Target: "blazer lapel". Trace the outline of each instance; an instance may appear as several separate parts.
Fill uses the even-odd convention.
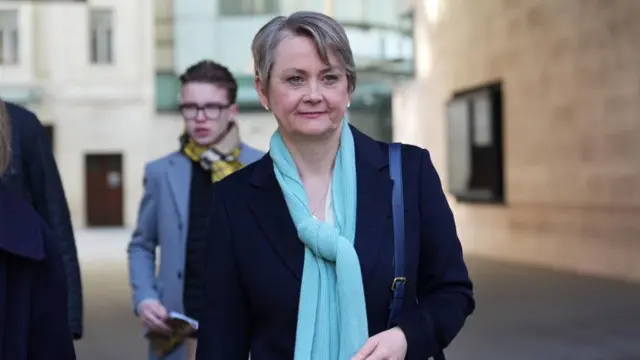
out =
[[[191,161],[180,153],[175,153],[169,160],[170,168],[166,172],[171,189],[180,221],[180,228],[185,229],[188,222],[188,214],[189,198],[191,175]]]
[[[270,156],[265,156],[257,162],[251,181],[252,186],[251,203],[250,207],[255,218],[278,254],[297,279],[301,281],[304,261],[304,246],[299,239],[293,221],[290,216],[285,200],[273,171],[273,164]]]
[[[387,229],[391,224],[391,199],[392,181],[389,176],[388,169],[388,156],[381,148],[379,143],[369,138],[352,127],[356,151],[357,191],[357,205],[355,247],[359,257],[363,278],[367,277],[376,266],[380,247],[388,233]]]

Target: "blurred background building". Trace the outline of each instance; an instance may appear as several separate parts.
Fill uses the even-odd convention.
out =
[[[429,149],[456,214],[461,238],[469,253],[606,276],[639,280],[640,198],[640,48],[637,41],[640,37],[640,0],[350,0],[89,0],[84,3],[0,1],[0,97],[27,105],[47,124],[76,227],[133,226],[141,193],[143,163],[176,148],[182,125],[177,109],[178,75],[189,65],[207,57],[227,65],[238,78],[241,131],[248,142],[265,150],[276,122],[261,109],[253,85],[250,41],[260,26],[274,16],[302,9],[324,11],[344,23],[355,53],[359,79],[349,118],[361,129],[379,139],[413,143]]]
[[[451,193],[461,238],[468,252],[586,273],[640,280],[640,89],[640,21],[640,0],[598,0],[420,0],[412,3],[415,25],[416,57],[416,78],[397,91],[394,100],[394,134],[397,139],[429,148],[447,190]]]
[[[5,100],[20,103],[33,110],[48,127],[75,226],[132,225],[141,192],[143,170],[141,166],[153,154],[154,134],[158,129],[154,109],[154,0],[99,0],[87,2],[56,1],[52,2],[0,1],[0,94]]]
[[[350,115],[351,121],[375,138],[391,140],[391,99],[393,88],[403,80],[410,78],[413,73],[413,45],[411,24],[398,12],[395,2],[384,0],[357,0],[346,2],[331,0],[282,1],[276,0],[217,0],[213,1],[193,0],[157,0],[156,5],[156,108],[162,118],[175,118],[177,103],[176,94],[179,88],[178,76],[190,65],[204,58],[210,58],[227,66],[237,77],[239,85],[238,100],[241,111],[241,122],[243,133],[248,142],[266,150],[269,138],[276,125],[271,115],[262,110],[254,85],[253,66],[250,47],[253,37],[262,25],[275,16],[299,10],[313,10],[328,13],[340,20],[346,28],[355,54],[358,71],[358,84]]]
[[[261,108],[254,88],[250,44],[258,28],[272,17],[302,9],[324,11],[332,14],[345,23],[353,46],[359,70],[358,88],[351,107],[351,120],[366,132],[380,139],[391,139],[391,101],[393,88],[400,80],[412,77],[413,55],[411,27],[396,11],[394,3],[382,0],[360,0],[346,3],[329,1],[225,0],[91,0],[84,2],[61,1],[53,2],[1,1],[0,9],[0,94],[5,100],[20,103],[35,111],[47,126],[67,193],[74,223],[78,227],[131,226],[135,223],[141,191],[143,163],[176,149],[182,125],[178,111],[179,75],[190,65],[206,57],[227,65],[238,78],[241,131],[247,142],[264,150],[276,125],[272,117]]]

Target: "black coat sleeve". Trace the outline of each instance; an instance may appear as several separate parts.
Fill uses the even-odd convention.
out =
[[[25,180],[26,186],[30,195],[32,205],[39,215],[44,219],[51,229],[59,247],[67,280],[69,325],[75,339],[81,338],[83,333],[83,305],[82,288],[79,264],[71,220],[64,190],[49,140],[46,138],[44,127],[33,113],[24,110],[15,121],[20,121],[18,128],[22,130],[21,137],[21,143],[23,147]]]
[[[76,358],[72,335],[68,324],[67,307],[67,289],[64,269],[58,247],[55,243],[55,239],[47,229],[45,237],[45,259],[34,264],[32,288],[31,319],[29,335],[28,360],[75,360]]]

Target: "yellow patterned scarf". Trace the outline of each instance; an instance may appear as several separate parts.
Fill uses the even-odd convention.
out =
[[[198,163],[206,170],[211,171],[212,178],[212,182],[216,182],[221,180],[232,173],[242,168],[243,164],[238,159],[241,151],[240,146],[239,137],[237,133],[237,126],[233,126],[225,137],[213,147],[207,147],[198,144],[190,138],[185,142],[182,148],[182,152],[191,160]],[[233,143],[233,148],[229,151],[222,152],[223,148],[228,147],[229,143]]]

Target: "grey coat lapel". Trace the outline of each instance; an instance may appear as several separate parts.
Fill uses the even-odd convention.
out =
[[[260,159],[264,154],[264,152],[251,147],[245,144],[242,144],[241,152],[238,158],[239,162],[245,166],[246,166]]]
[[[173,196],[180,220],[180,229],[185,229],[188,221],[188,214],[189,198],[192,168],[191,167],[191,161],[185,156],[180,153],[175,153],[169,160],[170,167],[167,172],[169,183],[172,190]]]

